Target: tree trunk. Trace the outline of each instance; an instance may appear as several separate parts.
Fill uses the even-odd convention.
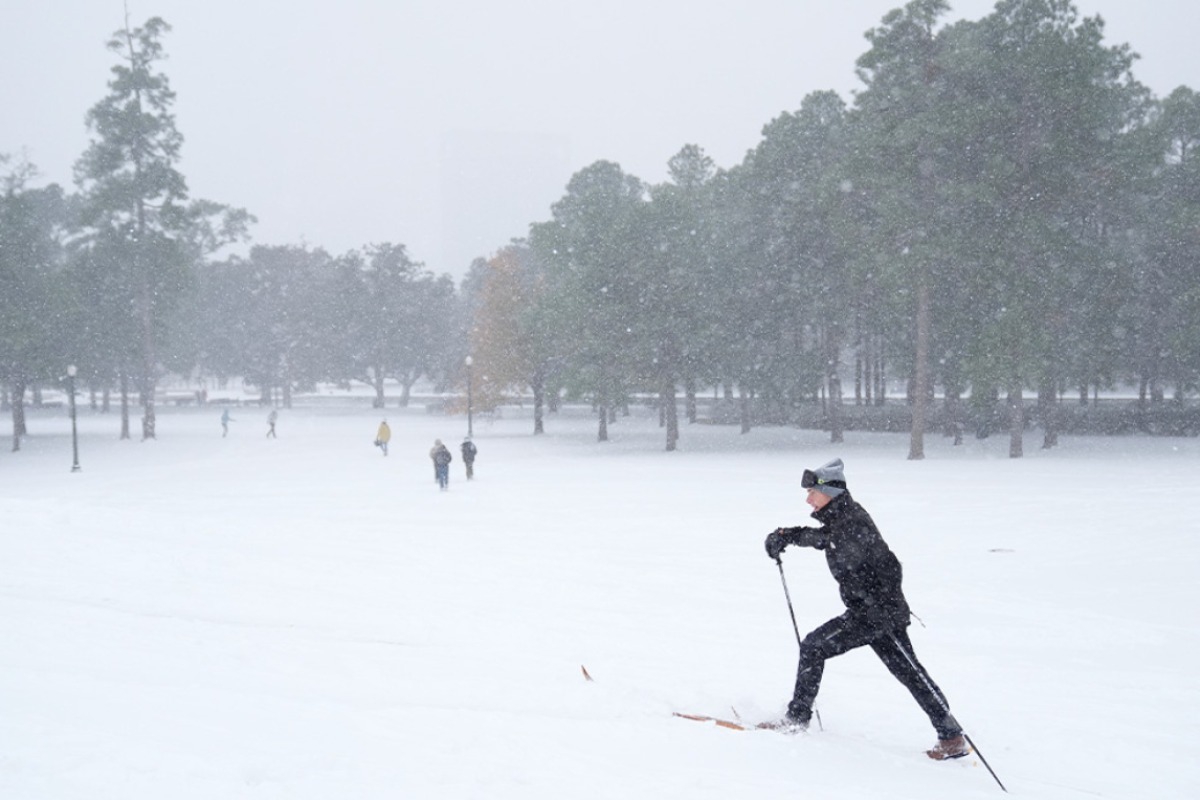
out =
[[[17,379],[13,384],[11,404],[13,439],[12,451],[17,453],[20,449],[20,438],[27,433],[26,426],[24,403],[24,397],[26,385],[23,379]]]
[[[871,405],[875,403],[875,348],[873,347],[875,340],[875,336],[867,336],[866,341],[866,348],[863,354],[863,405]]]
[[[689,424],[694,424],[697,420],[698,416],[696,383],[694,378],[689,378],[685,381],[686,413]]]
[[[864,367],[862,355],[860,349],[856,349],[854,369],[854,402],[855,406],[861,406],[863,403],[863,379]]]
[[[882,347],[877,347],[876,362],[874,371],[876,384],[875,403],[878,407],[886,404],[886,393],[887,393],[885,364]]]
[[[675,451],[679,435],[678,417],[675,397],[676,387],[674,381],[667,381],[663,390],[662,401],[666,416],[666,451]]]
[[[739,385],[739,399],[741,414],[741,433],[746,434],[750,432],[751,428],[751,409],[750,394],[745,387]]]
[[[156,438],[155,379],[148,375],[143,380],[141,395],[141,403],[143,408],[142,423],[142,441]]]
[[[829,376],[829,413],[830,441],[835,444],[844,442],[844,424],[843,401],[840,378],[836,371]]]
[[[121,400],[121,425],[120,440],[131,439],[130,430],[129,407],[129,386],[128,375],[126,371],[122,370],[120,377],[120,384],[119,388]]]
[[[602,388],[597,399],[599,422],[598,441],[604,442],[608,441],[608,429],[610,414],[609,401],[609,383],[607,366],[602,366],[599,378],[599,384]]]
[[[24,378],[19,378],[14,382],[13,389],[12,406],[14,426],[14,434],[18,436],[27,436],[27,428],[25,408],[25,396],[27,384]]]
[[[827,407],[828,420],[830,431],[830,441],[835,444],[844,442],[844,420],[842,400],[842,393],[839,370],[839,364],[841,344],[841,334],[837,326],[831,326],[826,333],[826,372],[829,397]]]
[[[958,384],[945,386],[944,411],[946,419],[945,435],[953,437],[953,444],[957,446],[963,444],[964,421],[961,395],[962,389]]]
[[[153,329],[154,316],[150,282],[148,275],[143,275],[143,350],[144,360],[141,396],[143,409],[142,422],[142,441],[156,438],[155,384],[156,356]]]
[[[930,300],[930,291],[923,279],[917,294],[916,335],[916,347],[913,383],[910,387],[912,417],[908,460],[922,460],[924,456],[924,438],[929,400],[928,396],[929,372]]]
[[[384,387],[383,370],[378,364],[373,367],[372,381],[375,392],[372,407],[376,409],[384,409],[386,403]]]
[[[1010,458],[1019,458],[1023,456],[1023,443],[1024,413],[1022,388],[1019,383],[1009,389],[1008,398],[1008,403],[1010,418]]]
[[[1165,390],[1162,381],[1156,378],[1150,383],[1150,398],[1152,404],[1162,404],[1165,400]]]
[[[1058,424],[1057,391],[1055,381],[1046,379],[1039,386],[1038,398],[1039,414],[1042,422],[1044,438],[1042,448],[1047,450],[1058,445]]]
[[[534,407],[533,411],[534,425],[533,435],[540,435],[544,433],[544,428],[543,419],[544,413],[543,409],[545,389],[544,384],[544,377],[541,371],[539,370],[534,373],[531,382],[531,386],[533,393],[533,399]]]

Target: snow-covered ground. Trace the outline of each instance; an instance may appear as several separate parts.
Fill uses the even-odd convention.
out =
[[[905,565],[907,596],[924,623],[910,629],[917,653],[947,694],[956,714],[1014,796],[1033,798],[1196,798],[1200,787],[1200,440],[1160,438],[1064,439],[1059,448],[1009,460],[1005,436],[953,446],[931,435],[924,462],[908,462],[905,436],[851,433],[840,447],[813,431],[685,425],[679,452],[665,453],[656,418],[619,419],[604,445],[582,411],[548,418],[546,436],[533,438],[527,412],[476,423],[477,479],[467,484],[456,458],[448,493],[437,491],[427,453],[436,436],[457,451],[467,420],[391,409],[392,454],[385,458],[371,444],[381,413],[364,408],[284,410],[277,440],[266,439],[266,410],[239,407],[228,438],[221,438],[218,409],[160,409],[158,442],[118,441],[116,415],[80,414],[80,473],[72,474],[69,423],[61,410],[33,413],[21,453],[0,453],[0,798],[7,800],[158,800],[446,798],[986,798],[1002,794],[977,758],[935,764],[922,754],[935,738],[919,708],[868,650],[830,661],[818,703],[824,729],[797,736],[734,731],[671,717],[672,710],[763,720],[781,715],[794,679],[796,644],[778,570],[761,549],[766,532],[806,520],[801,470],[841,455],[851,485]],[[836,589],[819,552],[791,549],[782,559],[802,633],[840,612]]]

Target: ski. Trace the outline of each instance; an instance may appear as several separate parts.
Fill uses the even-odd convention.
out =
[[[739,716],[737,721],[705,715],[690,714],[676,711],[672,712],[673,716],[685,719],[702,722],[711,722],[717,726],[735,730],[770,730],[785,733],[798,733],[803,729],[786,721],[769,721],[753,724],[742,722]],[[737,716],[736,709],[733,714]]]
[[[735,708],[731,708],[732,713],[736,720],[725,719],[706,715],[702,715],[673,711],[672,715],[678,718],[701,722],[710,722],[717,726],[732,730],[744,731],[751,730],[772,730],[784,733],[793,733],[798,732],[802,729],[794,726],[783,720],[762,722],[755,724],[749,724],[742,722],[740,716]],[[581,664],[580,668],[582,676],[586,682],[596,682],[585,666]]]
[[[672,712],[673,716],[685,719],[702,722],[711,722],[718,726],[734,730],[748,730],[752,728],[739,722],[703,715],[695,715],[676,711]]]

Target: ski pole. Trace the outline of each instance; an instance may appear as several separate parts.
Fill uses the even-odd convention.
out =
[[[782,584],[798,644],[802,648],[802,638],[799,632],[797,623],[781,560],[777,555],[775,559],[779,570]],[[813,709],[819,728],[823,731],[823,724],[819,710]]]
[[[927,688],[937,701],[947,716],[954,720],[957,726],[957,721],[953,716],[943,695],[935,686],[922,666],[918,664],[906,648],[904,648],[893,632],[891,636],[892,640],[908,662],[917,673]],[[963,731],[962,736],[975,753],[1001,789],[1007,793],[1007,789],[990,766],[982,753],[967,733]]]
[[[782,565],[781,559],[777,556],[775,559],[778,567],[784,592],[796,637],[798,645],[802,645],[802,640],[799,632],[789,591]]]

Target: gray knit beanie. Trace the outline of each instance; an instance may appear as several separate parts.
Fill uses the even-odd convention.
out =
[[[802,479],[802,487],[807,489],[813,488],[831,497],[836,497],[846,491],[846,484],[843,460],[837,458],[819,467],[815,470],[805,470]]]

